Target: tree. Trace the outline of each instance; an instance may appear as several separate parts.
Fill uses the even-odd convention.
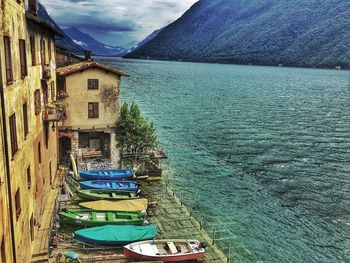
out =
[[[127,102],[122,105],[120,117],[116,124],[116,138],[118,142],[118,146],[120,147],[122,152],[133,153],[143,153],[150,149],[154,149],[158,145],[156,134],[156,129],[153,123],[148,118],[144,118],[141,114],[141,112],[137,104],[133,102],[130,107],[130,110]]]

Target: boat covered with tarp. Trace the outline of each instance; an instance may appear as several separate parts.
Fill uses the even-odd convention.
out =
[[[115,169],[113,170],[96,170],[80,171],[80,179],[83,180],[115,180],[130,179],[135,177],[135,174],[133,170],[129,169]]]
[[[155,238],[157,232],[157,228],[155,225],[143,226],[137,226],[127,225],[123,226],[105,225],[106,226],[89,228],[75,231],[74,233],[75,239],[82,242],[98,246],[120,246],[128,244],[139,241],[149,240]]]
[[[147,208],[148,204],[148,200],[144,198],[143,198],[138,199],[124,200],[118,201],[114,201],[100,200],[96,201],[86,202],[79,203],[79,205],[85,208],[102,211],[106,210],[113,211],[121,211],[138,212],[145,211]]]

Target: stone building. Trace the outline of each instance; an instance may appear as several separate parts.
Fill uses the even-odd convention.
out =
[[[0,12],[0,100],[1,104],[0,161],[0,262],[30,262],[32,255],[32,244],[39,226],[45,203],[47,193],[49,192],[57,170],[58,151],[57,146],[57,133],[56,124],[61,118],[59,106],[55,101],[56,93],[55,48],[54,44],[55,36],[61,34],[37,16],[37,7],[36,0],[23,1],[19,0],[5,0],[0,3],[1,8]]]
[[[82,62],[84,59],[63,48],[56,45],[56,61],[57,67],[62,67],[77,63]]]
[[[62,160],[67,156],[67,152],[71,151],[80,160],[95,158],[108,159],[115,168],[119,165],[119,153],[116,148],[115,131],[115,125],[120,113],[120,99],[119,97],[121,76],[125,77],[129,75],[116,69],[86,59],[85,61],[57,69],[57,85],[59,102],[66,106],[66,115],[64,120],[59,127],[59,145],[60,159]]]

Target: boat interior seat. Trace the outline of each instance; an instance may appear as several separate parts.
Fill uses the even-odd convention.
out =
[[[101,213],[103,212],[99,213],[96,213],[96,219],[99,221],[106,221],[106,213]]]
[[[167,245],[171,253],[174,254],[178,253],[178,250],[173,242],[167,242]]]

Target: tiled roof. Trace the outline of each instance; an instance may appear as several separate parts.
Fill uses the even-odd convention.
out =
[[[78,63],[59,68],[57,68],[57,73],[59,76],[63,76],[75,73],[86,69],[95,68],[99,68],[108,72],[109,72],[122,76],[126,77],[130,76],[126,73],[117,69],[112,68],[102,64],[94,62],[95,61],[84,61]]]

